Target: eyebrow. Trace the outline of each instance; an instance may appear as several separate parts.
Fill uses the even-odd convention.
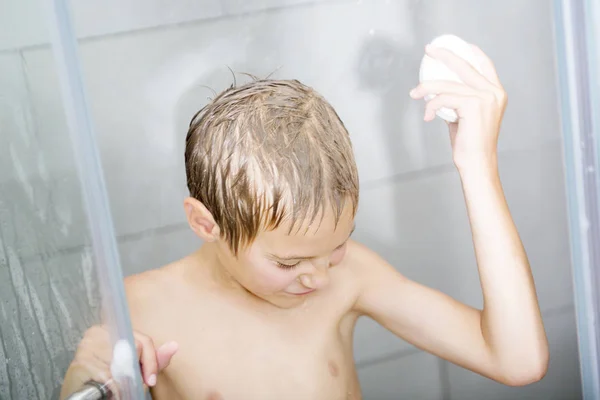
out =
[[[278,256],[274,254],[268,254],[272,257],[281,260],[305,260],[313,258],[315,256],[302,256],[298,255],[296,256],[292,255],[283,257]],[[336,247],[336,249],[337,249],[344,245],[350,238],[354,232],[356,227],[355,223],[350,233],[347,238],[343,243]]]

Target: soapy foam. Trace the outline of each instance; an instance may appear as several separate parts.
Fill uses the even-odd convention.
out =
[[[110,368],[113,379],[118,380],[122,378],[127,378],[134,379],[135,375],[134,366],[134,353],[128,342],[125,340],[120,340],[114,345],[113,356]]]

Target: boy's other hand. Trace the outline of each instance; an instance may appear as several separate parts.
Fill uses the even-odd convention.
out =
[[[482,73],[480,73],[467,62],[450,51],[445,49],[429,45],[426,49],[426,53],[431,57],[440,61],[457,74],[464,83],[445,81],[429,81],[423,82],[410,92],[411,98],[420,99],[428,95],[436,96],[426,103],[424,121],[430,121],[434,119],[438,110],[443,107],[456,110],[459,117],[458,123],[448,123],[453,153],[453,160],[459,171],[470,168],[497,168],[497,143],[500,126],[507,103],[507,95],[500,82],[493,63],[485,53],[476,46],[472,46],[480,62]]]
[[[111,380],[110,368],[113,351],[108,330],[104,327],[97,325],[87,330],[77,349],[74,359],[66,373],[62,398],[76,390],[88,380],[93,380],[103,384]],[[144,384],[150,387],[156,385],[157,374],[169,365],[171,359],[178,349],[177,342],[168,342],[156,348],[151,338],[141,333],[133,331],[134,338]]]

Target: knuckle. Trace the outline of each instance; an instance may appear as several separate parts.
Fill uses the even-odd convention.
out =
[[[438,108],[439,108],[438,102],[433,101],[429,101],[431,102],[427,103],[426,110],[430,111],[434,111]]]
[[[482,94],[482,98],[486,105],[493,105],[497,102],[497,98],[495,94],[493,92],[489,91],[484,91]]]
[[[448,96],[444,94],[438,94],[432,99],[430,103],[434,106],[438,106],[446,101],[447,101]]]
[[[154,347],[154,343],[151,337],[146,336],[144,339],[144,344],[149,347]]]
[[[154,349],[154,344],[153,340],[149,337],[145,335],[140,335],[135,337],[136,347],[139,350],[145,350],[145,351]]]
[[[504,89],[500,89],[497,94],[497,96],[499,103],[504,105],[506,104],[508,100],[508,96],[505,90]]]
[[[507,94],[503,87],[494,87],[492,91],[489,93],[491,93],[498,104],[502,104],[506,101],[507,95]]]

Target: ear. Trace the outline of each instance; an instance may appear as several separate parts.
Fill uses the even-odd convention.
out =
[[[184,200],[184,209],[187,217],[188,223],[191,228],[200,238],[206,242],[213,242],[219,238],[220,233],[220,229],[209,210],[199,201],[193,197],[189,197]]]

